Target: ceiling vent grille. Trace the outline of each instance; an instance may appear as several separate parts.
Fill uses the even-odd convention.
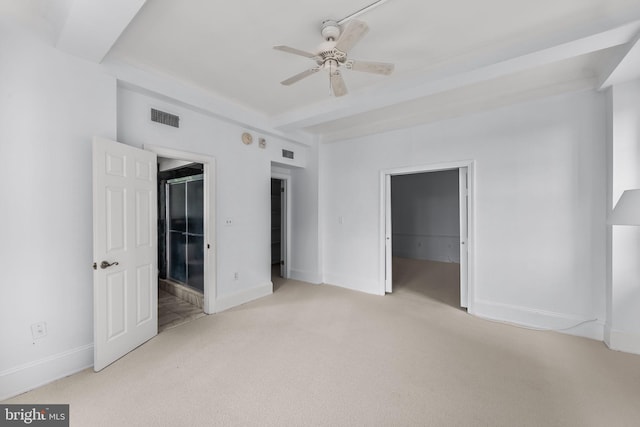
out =
[[[289,150],[283,149],[282,152],[282,157],[290,159],[294,159],[294,152]]]
[[[151,120],[158,123],[174,127],[179,129],[179,116],[151,108]]]

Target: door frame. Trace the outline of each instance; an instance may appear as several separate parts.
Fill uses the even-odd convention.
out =
[[[466,286],[461,279],[461,294],[466,294],[468,298],[467,312],[472,313],[474,309],[475,294],[474,290],[475,278],[475,160],[463,160],[451,162],[411,166],[381,170],[379,177],[380,182],[379,213],[379,293],[384,296],[387,291],[387,283],[392,280],[392,272],[389,267],[391,263],[392,234],[389,226],[391,222],[391,188],[390,184],[392,176],[452,170],[458,170],[462,168],[467,168],[468,187],[467,220],[467,230],[468,234],[466,243],[467,249],[467,263],[466,268],[467,276]],[[464,285],[467,289],[462,289]]]
[[[215,313],[216,300],[217,296],[217,272],[216,217],[216,167],[215,158],[210,156],[158,146],[145,144],[142,149],[155,153],[157,157],[187,161],[203,164],[203,185],[204,189],[203,194],[205,243],[204,282],[204,302],[203,311],[208,314]]]
[[[284,235],[281,240],[281,244],[284,245],[284,250],[280,249],[284,256],[284,264],[285,268],[281,270],[285,279],[290,278],[290,250],[291,246],[290,241],[291,233],[290,224],[291,212],[292,176],[285,173],[273,171],[271,173],[271,178],[282,180],[284,185],[284,194],[282,198],[285,208],[281,213],[281,231]]]

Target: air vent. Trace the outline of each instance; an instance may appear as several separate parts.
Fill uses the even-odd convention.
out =
[[[294,152],[292,151],[287,150],[283,149],[282,152],[282,157],[290,159],[294,159]]]
[[[158,123],[174,127],[179,129],[179,116],[171,114],[158,110],[151,108],[151,120]]]

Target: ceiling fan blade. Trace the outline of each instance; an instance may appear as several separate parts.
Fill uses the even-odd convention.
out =
[[[273,46],[274,49],[293,54],[306,57],[309,58],[314,58],[318,55],[287,46],[281,45],[277,46]]]
[[[356,20],[350,20],[347,24],[343,30],[336,43],[335,48],[343,52],[348,52],[369,30],[368,26],[365,22]]]
[[[282,85],[290,85],[299,81],[319,71],[319,67],[315,67],[315,68],[310,69],[297,74],[281,82]]]
[[[331,74],[330,80],[334,95],[337,97],[339,97],[347,94],[347,90],[345,82],[340,72],[336,71]]]
[[[372,73],[377,74],[388,75],[392,73],[394,69],[394,64],[388,63],[379,62],[361,61],[350,60],[346,65],[348,69],[356,71]]]

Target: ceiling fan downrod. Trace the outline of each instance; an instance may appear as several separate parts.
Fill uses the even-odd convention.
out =
[[[345,22],[351,19],[353,19],[365,13],[378,6],[382,5],[382,4],[387,2],[389,0],[378,0],[373,3],[367,6],[366,6],[359,10],[338,21],[337,22],[338,25],[342,25]]]

